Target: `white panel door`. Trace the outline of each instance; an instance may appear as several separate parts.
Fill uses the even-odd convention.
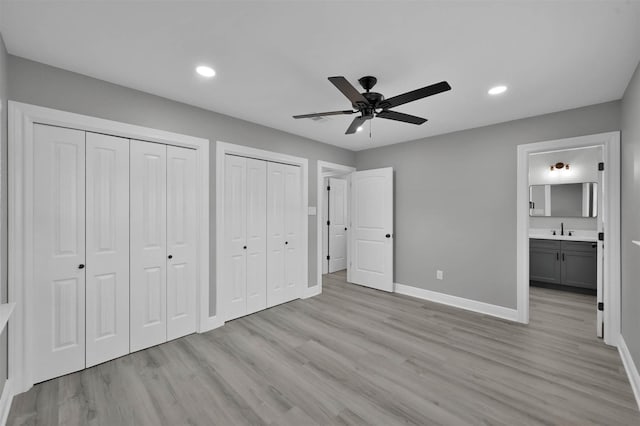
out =
[[[301,290],[302,274],[302,265],[300,241],[302,204],[301,199],[301,173],[299,167],[269,162],[267,167],[267,306],[269,307],[298,298]]]
[[[100,134],[86,133],[86,214],[87,218],[86,235],[86,366],[89,367],[129,353],[129,140]]]
[[[196,281],[197,275],[196,249],[197,243],[196,226],[197,222],[196,191],[197,184],[196,179],[197,160],[195,150],[171,146],[167,146],[167,292],[167,339],[170,340],[196,332]]]
[[[34,334],[32,342],[34,353],[34,382],[39,382],[85,368],[85,145],[85,132],[36,124],[34,128],[34,240],[35,252],[34,291],[31,309],[34,314]]]
[[[225,253],[223,269],[224,282],[222,292],[223,301],[222,310],[225,320],[229,320],[246,315],[247,309],[246,297],[247,283],[246,256],[247,192],[247,159],[242,157],[225,155],[224,220],[224,241]]]
[[[393,168],[388,168],[354,172],[351,176],[351,225],[350,229],[351,247],[352,252],[350,274],[352,282],[358,284],[389,292],[393,291]]]
[[[266,201],[267,185],[266,181],[267,171],[267,165],[266,161],[247,159],[246,198],[247,196],[246,206],[247,210],[246,221],[246,314],[250,314],[266,308],[267,300],[266,281]]]
[[[345,269],[347,265],[346,255],[347,245],[347,187],[346,180],[342,179],[330,178],[329,181],[329,229],[329,273]]]
[[[166,269],[167,265],[166,232],[166,145],[132,140],[130,146],[130,293],[130,351],[136,351],[167,341],[166,292]]]

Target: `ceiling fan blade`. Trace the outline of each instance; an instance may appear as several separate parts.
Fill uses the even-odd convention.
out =
[[[386,119],[404,122],[413,124],[420,125],[427,121],[427,119],[415,116],[394,111],[382,111],[375,116]]]
[[[391,108],[410,102],[447,91],[451,90],[451,86],[445,81],[443,81],[438,83],[389,98],[382,102],[381,107],[385,109]]]
[[[354,119],[349,127],[345,133],[346,134],[352,134],[356,132],[358,128],[359,127],[363,125],[366,121],[367,119],[361,116],[359,116]]]
[[[368,100],[352,85],[345,78],[341,76],[327,78],[339,89],[354,105],[361,104],[365,106],[369,106]]]
[[[336,115],[347,115],[356,113],[357,111],[348,110],[344,110],[342,111],[335,111],[329,112],[315,113],[300,115],[293,116],[294,119],[308,118],[315,117],[329,116]]]

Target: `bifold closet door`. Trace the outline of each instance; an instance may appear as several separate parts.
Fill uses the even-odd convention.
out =
[[[267,300],[267,306],[271,307],[298,298],[301,284],[301,251],[299,246],[300,238],[302,206],[301,201],[301,173],[299,167],[290,165],[269,162],[267,168]]]
[[[167,289],[167,339],[170,340],[196,332],[196,246],[197,242],[196,229],[197,220],[196,191],[197,186],[196,177],[196,150],[171,146],[167,146]]]
[[[77,130],[34,124],[34,207],[33,211],[35,244],[33,301],[30,306],[35,323],[33,340],[34,366],[33,377],[35,383],[85,368],[85,141],[85,132]]]
[[[225,252],[223,306],[225,320],[230,320],[266,308],[266,162],[232,155],[225,155],[225,232]]]
[[[160,144],[131,140],[130,147],[130,287],[130,348],[132,352],[162,343],[167,340],[166,289],[167,252],[166,230],[167,226],[166,204],[167,172],[167,146]]]
[[[129,353],[129,140],[101,134],[86,133],[86,317],[86,368]]]

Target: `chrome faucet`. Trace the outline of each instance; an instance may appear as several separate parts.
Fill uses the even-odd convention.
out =
[[[564,225],[562,221],[561,224],[561,234],[559,235],[563,236],[564,234]]]

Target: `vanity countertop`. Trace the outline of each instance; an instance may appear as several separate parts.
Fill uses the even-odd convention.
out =
[[[559,231],[556,231],[556,235],[553,235],[553,230],[549,229],[529,229],[529,239],[565,240],[563,241],[574,241],[597,242],[597,231],[589,231],[583,230],[573,231],[571,236],[568,235],[568,231],[565,231],[565,235],[559,235]]]

